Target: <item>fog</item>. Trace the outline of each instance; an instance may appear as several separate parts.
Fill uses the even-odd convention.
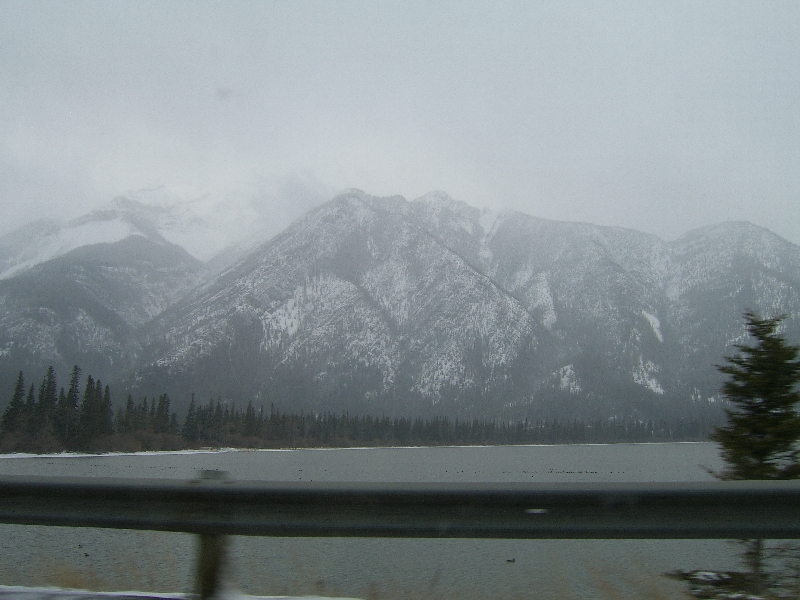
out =
[[[24,2],[0,3],[0,234],[41,216],[72,218],[122,195],[159,203],[194,202],[200,213],[225,214],[233,238],[238,218],[258,221],[273,234],[311,207],[352,186],[376,195],[401,194],[411,199],[437,188],[475,206],[518,210],[541,217],[631,227],[672,239],[695,227],[726,220],[750,220],[800,244],[800,4],[788,2],[730,3],[684,2],[659,3],[397,2]]]

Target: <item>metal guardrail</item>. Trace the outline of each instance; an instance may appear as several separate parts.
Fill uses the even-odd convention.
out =
[[[368,483],[282,483],[199,479],[191,481],[83,478],[40,478],[0,476],[0,523],[155,530],[194,533],[267,536],[540,538],[800,538],[800,481],[765,481],[693,483],[556,484]]]
[[[605,538],[800,538],[800,481],[762,481],[695,483],[516,484],[408,483],[290,483],[229,481],[212,472],[192,481],[131,479],[0,477],[0,523],[170,531],[201,534],[197,589],[203,599],[212,596],[217,587],[219,569],[224,557],[225,535],[332,537],[475,538]]]

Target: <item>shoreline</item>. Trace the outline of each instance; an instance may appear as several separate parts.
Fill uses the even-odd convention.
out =
[[[342,447],[308,447],[286,448],[237,448],[233,447],[154,451],[90,453],[67,452],[38,454],[34,453],[12,453],[0,454],[0,460],[11,459],[46,458],[99,458],[125,456],[155,456],[209,454],[269,452],[322,451],[384,450],[419,449],[451,449],[522,448],[620,446],[646,446],[688,444],[715,444],[711,441],[669,441],[667,442],[625,442],[542,444],[512,444],[466,445],[399,446],[364,446]]]

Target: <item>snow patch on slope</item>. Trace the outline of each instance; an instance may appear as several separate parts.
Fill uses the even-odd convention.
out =
[[[664,342],[662,334],[660,330],[660,321],[656,316],[649,313],[642,309],[642,315],[646,318],[659,342]]]
[[[479,255],[480,259],[484,265],[490,265],[494,256],[488,246],[488,242],[491,237],[493,232],[500,221],[500,215],[489,209],[483,209],[480,213],[478,224],[482,231],[482,236],[479,247]]]
[[[532,308],[539,308],[543,311],[542,322],[549,331],[555,325],[557,318],[555,311],[554,302],[546,273],[539,273],[536,277],[536,282],[533,288],[533,297]]]
[[[634,368],[632,373],[634,382],[644,387],[649,389],[657,394],[664,395],[664,389],[655,378],[655,374],[659,373],[660,369],[656,364],[651,361],[645,361],[640,355],[638,363]]]
[[[559,369],[556,374],[559,379],[559,386],[562,391],[568,392],[571,394],[579,394],[582,390],[581,386],[574,369],[574,365],[570,364]]]
[[[446,193],[439,191],[435,191],[427,193],[413,202],[425,206],[428,218],[432,220],[435,225],[435,230],[443,227],[447,221],[454,223],[470,235],[474,234],[475,224],[471,214],[475,209],[464,203],[453,199]]]
[[[523,292],[528,306],[531,311],[539,309],[541,313],[541,322],[550,331],[557,321],[554,301],[547,273],[542,272],[536,273],[533,265],[529,263],[524,267],[515,272],[510,291],[517,293]]]
[[[347,361],[369,367],[375,367],[382,373],[384,387],[389,387],[395,376],[393,367],[396,357],[386,324],[378,313],[364,300],[363,293],[351,282],[334,277],[322,276],[296,288],[292,296],[270,312],[261,314],[263,338],[261,344],[261,351],[282,350],[287,359],[312,349],[317,353],[328,353],[328,367],[335,370],[339,364]],[[316,375],[320,378],[326,377],[323,372]],[[341,339],[346,339],[345,345],[340,344]]]
[[[115,243],[135,233],[131,225],[120,220],[90,222],[60,228],[54,234],[41,238],[38,243],[31,247],[9,267],[0,273],[0,279],[5,279],[29,268],[67,253],[82,246],[106,243]]]

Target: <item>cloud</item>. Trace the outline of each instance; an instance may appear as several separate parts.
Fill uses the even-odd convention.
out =
[[[411,199],[435,188],[477,206],[510,207],[543,217],[623,225],[674,238],[694,226],[730,218],[750,219],[800,243],[800,112],[800,47],[795,43],[800,7],[792,4],[719,6],[704,4],[636,5],[502,2],[435,5],[428,3],[382,4],[355,1],[330,4],[312,2],[185,6],[178,4],[0,4],[0,197],[1,227],[9,227],[34,207],[40,212],[75,213],[131,190],[162,185],[184,198],[215,197],[238,206],[256,198],[284,223],[294,212],[277,182],[304,180],[316,195],[355,186],[375,195],[401,194]]]

